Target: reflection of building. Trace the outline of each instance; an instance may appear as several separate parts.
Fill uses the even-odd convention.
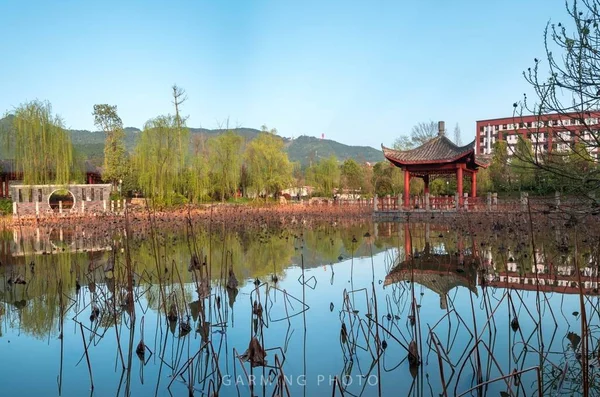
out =
[[[521,269],[511,256],[509,251],[509,258],[506,266],[506,270],[498,271],[494,262],[489,260],[488,274],[484,282],[486,286],[491,286],[501,288],[511,288],[521,290],[564,293],[569,294],[576,294],[580,293],[579,284],[579,277],[581,277],[582,287],[583,293],[589,295],[598,295],[599,282],[598,271],[589,265],[581,269],[581,275],[577,276],[577,271],[575,266],[571,264],[565,264],[557,265],[547,264],[543,254],[540,252],[536,252],[535,259],[536,263],[529,268]],[[491,257],[490,251],[488,251],[486,256]]]
[[[465,287],[477,295],[477,262],[471,253],[466,254],[462,249],[460,255],[453,255],[446,252],[436,252],[432,250],[427,236],[424,250],[413,252],[410,234],[408,229],[409,225],[405,223],[404,238],[405,261],[400,261],[399,257],[394,267],[385,278],[384,286],[404,281],[410,281],[421,285],[438,294],[440,298],[440,309],[447,310],[447,294],[456,287]]]
[[[534,255],[535,261],[525,258],[519,258],[508,248],[505,252],[506,265],[498,269],[494,260],[491,247],[475,250],[480,246],[473,241],[465,248],[459,234],[456,249],[457,253],[447,252],[443,244],[431,245],[430,236],[434,230],[440,229],[445,236],[447,226],[424,224],[424,235],[415,236],[416,230],[409,228],[409,223],[381,223],[374,226],[379,235],[389,236],[396,235],[404,238],[404,256],[400,250],[399,258],[394,267],[386,277],[384,282],[385,286],[404,281],[413,281],[435,292],[440,295],[440,305],[443,309],[447,307],[446,297],[449,291],[460,285],[477,294],[476,286],[514,289],[519,290],[576,294],[580,293],[579,284],[580,278],[583,293],[587,295],[600,295],[600,272],[591,261],[581,268],[579,276],[572,255],[562,255],[562,262],[554,265],[544,254],[544,249],[538,249]],[[425,248],[421,251],[413,248],[413,240],[423,244],[423,236]]]
[[[14,257],[19,257],[27,255],[40,255],[70,252],[87,252],[106,251],[111,250],[111,245],[104,241],[87,236],[84,229],[80,226],[75,227],[59,227],[51,229],[33,228],[17,228],[13,229],[13,240],[9,243],[8,252]]]
[[[436,293],[440,296],[440,309],[447,310],[447,296],[450,291],[457,287],[463,287],[467,288],[477,296],[476,281],[477,276],[474,265],[460,265],[456,256],[450,255],[437,255],[429,253],[429,245],[427,245],[425,250],[419,258],[398,263],[390,273],[385,277],[384,286],[403,281],[410,281],[421,285]]]

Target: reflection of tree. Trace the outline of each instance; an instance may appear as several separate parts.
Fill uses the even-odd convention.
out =
[[[58,282],[59,278],[63,280],[63,290],[66,295],[71,297],[75,296],[75,284],[77,263],[86,259],[86,254],[67,254],[40,256],[35,258],[34,266],[29,265],[23,266],[15,266],[0,268],[0,274],[6,280],[17,275],[23,276],[27,284],[10,286],[6,282],[1,283],[7,286],[0,294],[0,298],[17,310],[11,310],[8,315],[9,319],[13,324],[18,323],[21,330],[38,338],[47,337],[49,333],[58,333],[58,325],[60,321],[60,311]]]
[[[286,268],[292,263],[298,263],[300,252],[305,252],[305,265],[312,266],[335,262],[341,253],[346,257],[352,254],[359,256],[370,255],[370,249],[363,235],[368,231],[373,231],[372,224],[363,222],[348,224],[317,223],[308,228],[299,225],[295,228],[279,229],[261,228],[257,231],[231,231],[223,227],[213,227],[211,236],[206,229],[196,231],[189,238],[185,231],[177,232],[162,230],[156,233],[157,260],[152,238],[131,238],[130,245],[137,296],[143,295],[149,307],[154,310],[165,307],[163,296],[167,299],[167,307],[174,301],[182,317],[188,304],[198,299],[193,273],[188,270],[191,255],[190,250],[198,253],[203,267],[205,262],[213,283],[225,282],[230,266],[243,286],[244,279],[266,279],[275,272],[280,280],[284,278]],[[81,251],[32,256],[26,250],[34,245],[25,244],[26,257],[11,258],[17,265],[0,267],[0,275],[4,280],[21,275],[26,279],[27,285],[13,286],[11,290],[0,289],[0,298],[12,308],[4,316],[11,325],[39,338],[58,333],[60,320],[59,280],[61,280],[64,296],[63,302],[67,307],[78,299],[76,284],[86,293],[94,291],[87,299],[94,298],[101,311],[98,324],[104,328],[114,326],[113,294],[115,294],[117,321],[122,317],[120,304],[126,299],[120,292],[125,284],[125,269],[124,236],[118,231],[107,231],[103,237],[89,233],[85,236],[103,246],[111,245],[115,251],[85,252]],[[115,258],[114,269],[106,274],[105,265],[114,252]],[[396,244],[393,236],[374,240],[388,246]],[[91,308],[78,307],[83,311],[80,320],[87,324]],[[33,238],[35,231],[29,232],[23,229],[27,239]],[[4,233],[3,238],[7,241],[12,238],[12,233]],[[65,310],[65,319],[74,314]],[[164,290],[159,290],[159,280]],[[358,242],[351,242],[355,236]]]

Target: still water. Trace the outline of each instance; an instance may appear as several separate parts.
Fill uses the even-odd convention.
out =
[[[1,395],[30,396],[198,395],[249,396],[411,395],[415,396],[464,395],[581,395],[585,378],[591,395],[598,395],[598,239],[574,230],[538,231],[533,235],[505,226],[473,228],[467,232],[449,225],[361,222],[330,222],[234,230],[221,227],[187,230],[153,230],[127,235],[122,230],[91,231],[82,226],[4,229],[0,247],[0,377]]]

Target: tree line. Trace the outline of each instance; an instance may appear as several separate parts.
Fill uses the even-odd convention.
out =
[[[313,195],[330,197],[343,192],[363,196],[398,194],[403,191],[401,171],[385,161],[373,165],[349,159],[341,162],[333,156],[314,162],[305,167],[290,161],[284,147],[285,142],[277,134],[277,130],[263,125],[258,136],[248,142],[241,136],[225,127],[226,132],[211,138],[200,135],[190,136],[185,117],[181,115],[182,106],[187,98],[183,89],[173,85],[172,90],[174,114],[159,115],[146,122],[132,151],[126,151],[124,127],[116,105],[95,104],[92,113],[94,124],[105,136],[102,176],[103,181],[113,184],[114,195],[139,195],[149,198],[162,205],[175,205],[190,202],[223,201],[240,196],[253,199],[275,197],[284,189],[311,185]],[[84,182],[86,166],[84,157],[76,153],[62,119],[53,114],[51,103],[35,100],[19,105],[13,113],[12,126],[3,131],[3,142],[13,149],[17,170],[23,172],[23,184],[62,184]]]

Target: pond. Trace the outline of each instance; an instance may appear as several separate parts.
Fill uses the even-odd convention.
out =
[[[157,227],[128,233],[117,228],[88,229],[83,225],[3,229],[0,248],[0,377],[3,392],[21,396],[196,395],[245,396],[398,395],[402,396],[475,395],[583,395],[583,386],[598,396],[598,233],[574,227],[552,230],[541,227],[529,233],[524,225],[479,222],[466,227],[451,223],[373,223],[369,218],[346,221],[299,222],[285,226],[260,225],[232,230],[223,225],[197,226],[187,229]]]

